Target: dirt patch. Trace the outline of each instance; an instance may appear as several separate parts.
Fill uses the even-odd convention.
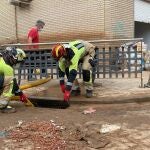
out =
[[[129,150],[134,150],[149,149],[150,137],[150,130],[149,126],[150,122],[150,103],[137,103],[117,104],[85,105],[72,105],[68,109],[62,110],[63,109],[40,108],[35,107],[31,108],[25,107],[22,103],[18,103],[14,105],[18,112],[11,114],[0,114],[1,121],[0,126],[0,150],[33,150],[42,149],[42,144],[49,146],[52,141],[59,145],[63,144],[63,147],[59,149],[62,150],[115,150],[117,149],[122,150],[128,149]],[[102,127],[107,124],[112,125],[117,125],[121,127],[112,132],[102,133],[100,132]],[[91,110],[91,106],[96,111],[89,113],[83,113],[87,110]],[[49,138],[51,132],[53,134],[52,138]],[[43,147],[44,150],[47,150],[47,147]],[[57,150],[58,146],[54,148]],[[55,137],[58,140],[56,142]],[[55,129],[54,131],[51,129]]]
[[[47,150],[52,149],[50,150],[57,149],[65,150],[66,148],[66,144],[64,140],[61,135],[61,126],[56,125],[53,121],[48,122],[44,121],[35,121],[23,123],[20,121],[18,125],[15,127],[5,131],[7,133],[5,138],[3,139],[4,143],[4,148],[3,146],[0,148],[5,149],[11,149],[9,150],[16,149],[22,149]]]
[[[23,150],[69,150],[92,149],[100,149],[105,147],[110,141],[104,136],[99,132],[100,124],[97,123],[92,121],[93,122],[87,122],[87,123],[83,125],[79,124],[73,125],[66,129],[65,127],[60,125],[56,125],[52,119],[50,122],[46,121],[39,121],[35,120],[37,121],[25,122],[19,121],[17,125],[8,129],[6,129],[3,133],[3,137],[2,139],[3,143],[1,147],[2,150],[14,150],[12,149],[18,150],[20,149]]]

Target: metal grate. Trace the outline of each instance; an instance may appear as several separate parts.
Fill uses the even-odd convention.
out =
[[[142,57],[142,43],[143,39],[142,38],[139,38],[135,39],[117,39],[103,40],[99,40],[87,41],[91,43],[92,43],[100,49],[96,52],[96,60],[97,64],[96,65],[93,69],[93,78],[129,78],[133,77],[135,78],[140,77],[141,79],[141,87],[143,86],[143,82],[142,71],[144,65],[143,62],[144,62]],[[18,77],[19,82],[23,79],[27,79],[31,77],[36,78],[40,78],[44,77],[49,76],[52,78],[58,78],[58,71],[57,69],[58,65],[56,61],[51,57],[51,50],[49,49],[40,49],[36,50],[26,50],[26,55],[27,53],[28,58],[24,64],[18,69],[15,70],[15,75],[19,76]],[[13,46],[19,47],[25,49],[22,47],[26,47],[30,45],[35,45],[33,44],[8,44],[6,45],[2,45],[2,47]],[[34,43],[37,45],[46,45],[50,48],[55,44],[58,42],[52,42],[50,43]],[[81,68],[82,64],[80,64],[79,67],[78,74],[77,78],[82,78],[82,70]],[[133,48],[139,41],[141,44],[140,48]],[[69,42],[59,42],[63,44]],[[38,73],[37,74],[37,69],[41,71]]]
[[[50,77],[53,78],[56,76],[57,79],[58,77],[58,73],[56,67],[57,69],[57,63],[51,56],[50,50],[44,49],[43,50],[39,50],[31,51],[32,50],[25,51],[27,55],[27,58],[24,64],[21,64],[21,65],[19,69],[15,69],[15,74],[16,76],[17,74],[18,78],[20,84],[21,79],[33,80],[38,79],[44,77],[52,76]]]
[[[97,57],[98,61],[95,71],[96,78],[128,78],[133,77],[137,78],[139,73],[143,72],[142,71],[142,56],[141,52],[137,52],[136,50],[132,51],[131,47],[128,47],[127,51],[126,49],[125,51],[124,47],[120,48],[116,47],[114,48],[110,47],[107,49],[104,48],[97,53]]]
[[[125,51],[124,47],[120,48],[116,47],[109,47],[108,49],[104,48],[103,49],[99,49],[96,53],[96,60],[97,64],[95,68],[93,68],[93,76],[96,78],[128,78],[133,77],[137,78],[137,75],[142,72],[142,57],[141,52],[137,52],[135,49],[133,52],[129,46]],[[58,78],[58,72],[57,68],[58,65],[56,61],[52,58],[51,54],[51,50],[43,49],[44,50],[32,51],[26,51],[27,57],[28,55],[27,59],[24,64],[22,64],[20,68],[15,71],[15,75],[18,75],[18,79],[20,83],[22,78],[31,80],[49,76],[52,78]],[[78,76],[80,78],[82,78],[82,64],[79,65]],[[134,57],[131,56],[135,55],[134,56]]]

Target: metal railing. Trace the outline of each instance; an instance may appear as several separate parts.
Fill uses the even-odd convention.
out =
[[[141,87],[143,87],[142,69],[142,43],[143,39],[142,38],[139,38],[135,39],[122,39],[102,40],[98,40],[88,41],[99,47],[99,51],[96,52],[96,58],[97,64],[93,69],[93,77],[96,78],[130,78],[132,77],[137,78],[139,73],[140,74],[141,80]],[[28,57],[26,61],[20,68],[15,71],[15,75],[18,75],[18,79],[20,83],[22,78],[25,79],[40,78],[47,76],[51,76],[51,78],[58,78],[57,62],[51,57],[51,49],[49,48],[50,49],[29,50],[25,50],[26,53]],[[2,47],[10,46],[14,46],[23,48],[24,46],[26,47],[30,45],[47,45],[51,47],[58,42],[50,42],[52,43],[47,43],[25,44],[10,44],[2,45]],[[141,51],[136,51],[138,50],[132,48],[137,42],[141,42]],[[82,76],[82,72],[81,65],[79,65],[78,77],[81,78]],[[67,42],[59,42],[60,43],[69,43]]]
[[[143,38],[132,38],[130,39],[114,39],[100,40],[92,40],[87,42],[94,43],[101,43],[116,42],[132,42],[130,41],[136,42],[134,41],[139,42],[143,41]],[[29,46],[38,45],[52,45],[50,46],[57,44],[55,43],[60,43],[64,44],[69,43],[69,41],[65,41],[63,42],[53,42],[41,43],[37,43],[25,44],[27,43],[23,44],[19,43],[13,44],[7,44],[1,45],[1,47],[14,46],[20,47],[24,47],[25,45],[25,47]]]

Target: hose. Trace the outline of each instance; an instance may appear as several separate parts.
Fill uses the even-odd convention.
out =
[[[45,83],[51,80],[50,76],[49,78],[41,79],[34,81],[31,82],[33,83],[28,83],[20,86],[20,89],[23,90],[37,86]],[[24,104],[27,106],[32,106],[33,107],[34,106],[28,98],[27,103]],[[19,100],[19,96],[14,96],[9,99],[11,100],[16,100],[14,101]]]
[[[33,83],[28,83],[20,86],[20,89],[23,90],[37,86],[45,83],[49,81],[50,80],[51,80],[50,76],[49,78],[41,79],[34,81],[31,82]]]

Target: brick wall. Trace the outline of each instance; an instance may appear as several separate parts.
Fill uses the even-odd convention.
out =
[[[13,7],[9,5],[7,0],[0,0],[0,43],[8,43],[15,42],[16,40],[16,35],[15,20],[15,11],[14,7]]]
[[[126,1],[118,0],[105,0],[105,32],[106,37],[117,38],[133,38],[134,36],[134,1],[132,0],[124,0]]]
[[[30,27],[32,27],[37,19],[42,19],[46,24],[44,30],[40,34],[40,42],[62,41],[66,41],[74,39],[81,39],[90,40],[94,39],[115,38],[132,38],[134,34],[133,35],[134,30],[133,5],[133,0],[127,0],[125,1],[117,0],[70,0],[32,0],[30,7],[25,8],[21,8],[17,7],[17,28],[19,41],[26,43],[27,33]],[[8,4],[6,0],[1,0],[0,5],[3,4],[5,8],[4,13],[0,16],[4,17],[4,22],[10,22],[10,21],[14,23],[14,17],[11,17],[11,20],[8,20],[7,17],[8,14],[14,15],[14,6]],[[11,26],[6,26],[5,30],[6,29],[10,35],[14,36],[15,28],[9,27]],[[9,13],[6,15],[7,11]]]

